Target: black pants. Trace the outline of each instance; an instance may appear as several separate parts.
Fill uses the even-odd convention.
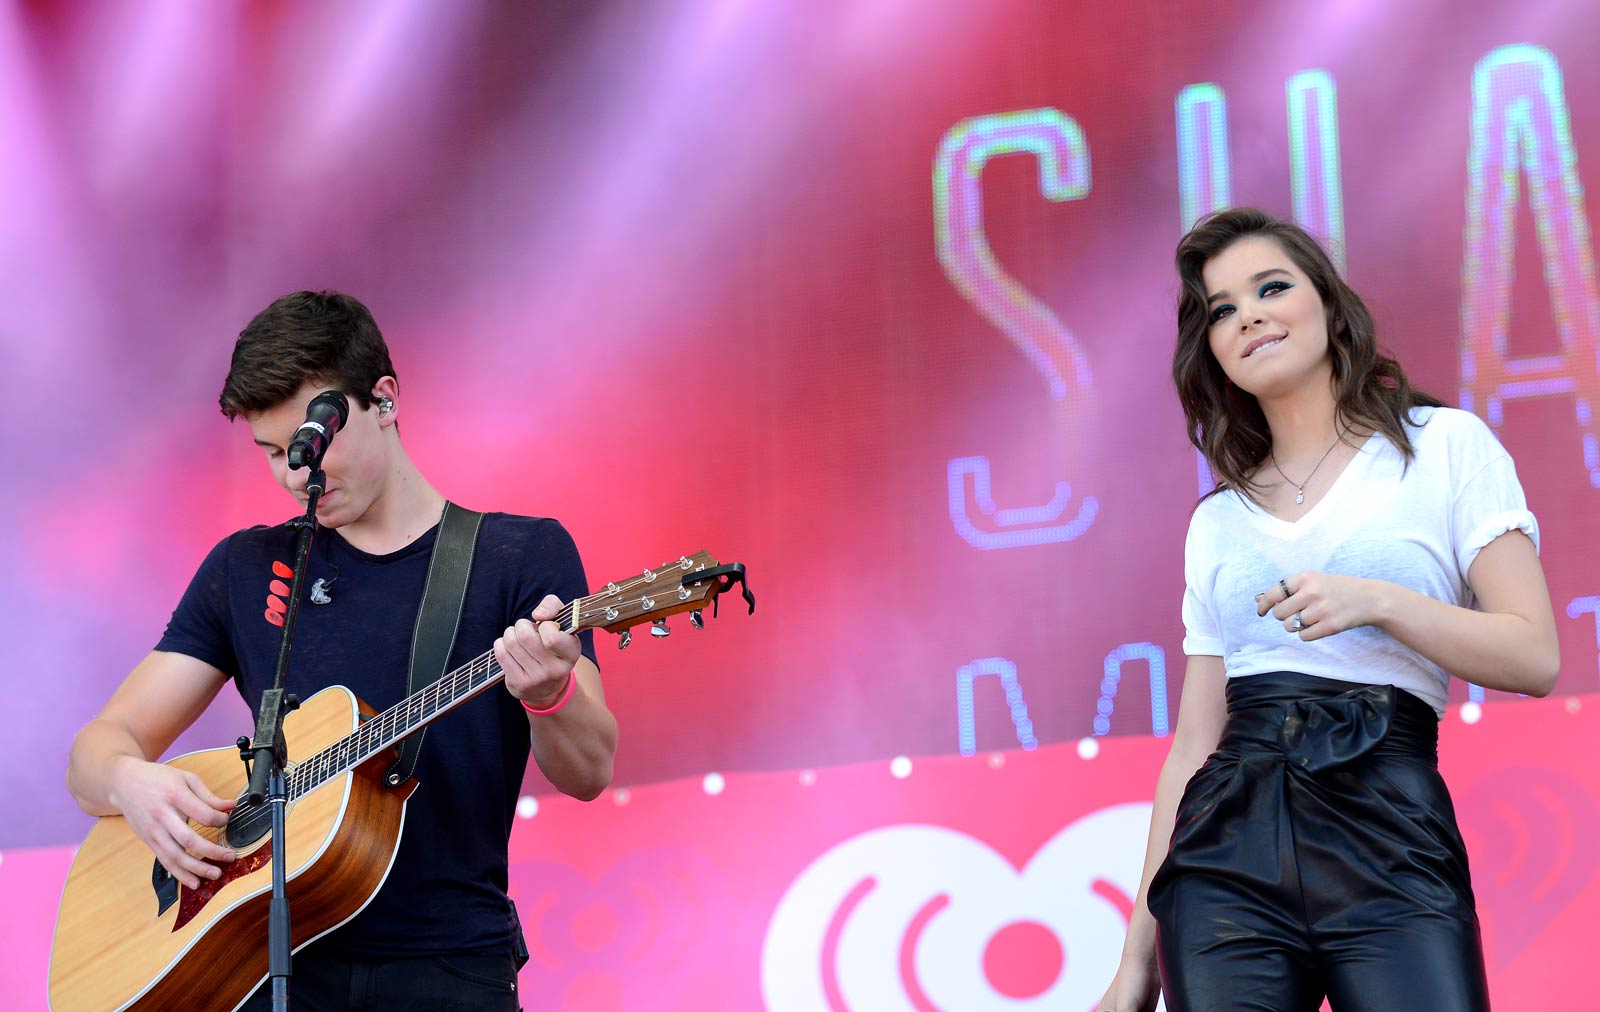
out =
[[[516,980],[516,967],[511,955],[459,955],[399,960],[368,960],[322,952],[314,944],[292,957],[291,1012],[520,1012]],[[271,1012],[270,978],[241,1007],[240,1012]]]
[[[1481,1012],[1489,1008],[1484,961],[1465,851],[1447,790],[1437,771],[1437,719],[1427,703],[1390,685],[1364,686],[1288,672],[1233,678],[1227,682],[1228,723],[1218,749],[1192,778],[1178,807],[1170,852],[1149,886],[1149,905],[1159,925],[1158,958],[1169,1012],[1314,1012],[1326,996],[1335,1012],[1379,1012],[1416,1009]]]

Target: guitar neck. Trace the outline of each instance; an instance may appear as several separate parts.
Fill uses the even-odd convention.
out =
[[[492,651],[488,651],[396,704],[363,722],[356,731],[293,766],[289,776],[290,799],[307,794],[329,780],[356,767],[502,680],[505,673]]]
[[[505,673],[491,649],[369,719],[355,731],[312,756],[293,764],[289,776],[289,797],[301,797],[331,779],[357,767],[500,681]],[[600,592],[567,603],[553,619],[568,634],[597,629],[619,632],[638,624],[699,607],[730,584],[728,571],[737,570],[737,580],[743,580],[743,566],[720,567],[708,553],[702,551],[625,580],[608,583]]]

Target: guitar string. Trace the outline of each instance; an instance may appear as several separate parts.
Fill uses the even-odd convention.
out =
[[[429,710],[428,719],[435,717],[443,700],[443,690],[449,686],[451,704],[456,703],[460,688],[473,688],[480,677],[477,667],[482,664],[483,689],[495,678],[498,662],[491,649],[430,685],[370,719],[362,728],[290,768],[290,797],[303,795],[376,753],[381,746],[370,740],[380,729],[379,739],[401,729],[400,715]],[[572,621],[574,604],[588,607],[647,586],[676,572],[688,575],[695,571],[682,568],[684,558],[692,563],[697,560],[686,556],[679,561],[619,582],[613,581],[605,590],[565,604],[553,619],[560,624]],[[340,760],[337,769],[327,770],[328,760],[339,760],[341,751],[349,759],[354,759],[354,753],[363,753],[360,759],[348,764]],[[684,578],[680,576],[672,592],[685,585]],[[320,765],[323,771],[320,777],[310,771]],[[706,561],[715,564],[708,555]]]
[[[348,771],[348,767],[328,771],[321,778],[311,777],[312,782],[308,784],[304,782],[318,758],[329,752],[332,759],[338,750],[337,746],[360,736],[373,724],[369,722],[344,739],[325,748],[301,763],[292,767],[288,777],[288,792],[291,801],[303,796],[339,774]],[[478,686],[480,691],[488,686],[492,680],[494,662],[491,651],[475,659],[418,693],[419,698],[430,689],[448,682],[460,680],[459,676],[478,666],[487,659],[483,673],[491,679]],[[202,838],[212,843],[221,843],[225,833],[225,827],[204,826],[191,821],[191,825]],[[478,675],[472,675],[467,680],[466,685],[471,688]],[[242,795],[235,799],[241,809],[245,806]],[[379,750],[372,747],[362,761]],[[376,720],[380,714],[371,719]],[[359,765],[359,761],[351,765]]]
[[[412,715],[436,717],[447,690],[451,703],[457,702],[462,690],[485,687],[494,678],[497,661],[489,650],[372,718],[354,733],[332,744],[298,764],[291,773],[291,793],[304,793],[347,768],[340,753],[350,756],[361,754],[363,759],[378,750],[380,741],[394,732],[410,726]],[[558,622],[571,621],[570,606],[555,617]],[[338,769],[328,769],[330,763],[337,764]],[[312,771],[321,767],[321,777]]]
[[[308,793],[377,752],[380,746],[373,742],[360,742],[370,729],[382,728],[389,732],[401,730],[397,718],[412,709],[411,703],[426,704],[430,690],[434,697],[429,720],[438,715],[444,686],[449,686],[451,703],[456,703],[460,687],[474,688],[480,674],[477,669],[481,663],[484,685],[476,686],[480,691],[494,680],[499,663],[491,649],[370,719],[369,723],[298,764],[290,766],[287,787],[291,800]],[[580,606],[577,612],[649,585],[675,572],[690,574],[695,571],[684,569],[681,560],[619,582],[613,581],[603,590],[564,605],[553,618],[559,625],[571,621],[575,604]],[[339,751],[352,752],[348,745],[363,745],[352,751],[367,753],[350,765],[330,770],[326,769],[327,760],[337,758]],[[191,821],[198,834],[210,843],[221,843],[226,828],[203,826]],[[311,772],[320,761],[324,765],[323,775],[319,777]],[[673,592],[686,585],[682,576]],[[237,801],[243,805],[242,795]]]
[[[428,709],[428,695],[433,694],[430,718],[437,715],[444,687],[449,686],[451,703],[455,703],[464,678],[465,687],[471,689],[480,676],[477,667],[483,666],[484,689],[493,680],[498,662],[491,649],[387,710],[374,716],[370,723],[291,768],[287,785],[290,797],[302,796],[333,777],[346,771],[344,767],[330,772],[326,767],[326,760],[336,758],[341,750],[349,751],[348,746],[357,745],[356,752],[375,753],[375,743],[362,740],[371,728],[381,728],[387,731],[400,730],[396,719],[402,711],[410,711],[412,703],[421,704],[417,709]],[[613,581],[602,591],[565,604],[552,619],[560,624],[573,620],[573,604],[590,605],[648,585],[674,571],[687,572],[679,561],[617,583]],[[226,828],[203,826],[191,820],[191,825],[202,839],[212,843],[220,843]],[[309,771],[323,764],[323,775],[319,777]],[[678,587],[685,585],[680,577]]]
[[[483,675],[491,680],[495,674],[494,667],[498,662],[491,649],[455,671],[377,715],[363,728],[379,728],[390,731],[399,729],[398,717],[402,713],[409,713],[415,708],[424,709],[431,706],[427,696],[432,693],[431,707],[436,709],[442,700],[444,688],[449,685],[453,702],[465,678],[465,686],[471,688],[478,678],[477,666],[482,663],[485,669]],[[692,573],[683,567],[685,561],[695,562],[686,556],[679,561],[608,586],[606,590],[579,599],[564,606],[554,618],[559,624],[570,622],[573,616],[573,604],[592,607],[598,602],[637,590],[673,573]],[[319,753],[300,765],[303,769],[315,760],[330,758]],[[684,579],[680,577],[673,591],[684,585]],[[324,751],[336,750],[338,743]],[[715,562],[708,556],[706,561]]]

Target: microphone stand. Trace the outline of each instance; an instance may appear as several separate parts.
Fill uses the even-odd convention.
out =
[[[296,556],[273,686],[263,692],[253,740],[239,749],[250,773],[244,805],[268,804],[271,808],[272,888],[269,909],[269,973],[273,1012],[288,1012],[291,971],[291,923],[286,887],[286,814],[288,791],[284,768],[289,760],[283,732],[283,718],[301,704],[299,698],[283,690],[307,564],[316,525],[315,510],[325,486],[320,454],[309,463],[311,470],[307,483],[307,509],[303,517],[291,522],[298,528]]]

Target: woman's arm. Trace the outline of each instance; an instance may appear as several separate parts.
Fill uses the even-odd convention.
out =
[[[1304,627],[1298,631],[1303,640],[1314,640],[1363,625],[1375,626],[1454,675],[1488,688],[1544,696],[1554,690],[1559,668],[1559,646],[1547,586],[1533,543],[1522,531],[1514,530],[1501,535],[1479,552],[1466,576],[1482,610],[1452,606],[1391,582],[1314,572],[1302,573],[1287,579],[1292,595],[1286,599],[1276,585],[1263,593],[1258,606],[1263,614],[1268,609],[1294,633],[1293,619],[1299,614]]]
[[[1156,969],[1156,924],[1146,902],[1150,881],[1166,856],[1174,826],[1177,805],[1190,778],[1216,748],[1226,720],[1225,671],[1219,656],[1191,656],[1188,660],[1181,696],[1178,721],[1171,747],[1157,782],[1143,871],[1115,980],[1097,1008],[1123,1012],[1140,1012],[1154,1008],[1160,991]]]
[[[1481,550],[1468,571],[1468,580],[1482,611],[1449,605],[1393,583],[1379,583],[1373,624],[1456,676],[1488,688],[1546,697],[1554,689],[1560,668],[1559,644],[1546,582],[1532,541],[1519,529],[1502,535]]]

